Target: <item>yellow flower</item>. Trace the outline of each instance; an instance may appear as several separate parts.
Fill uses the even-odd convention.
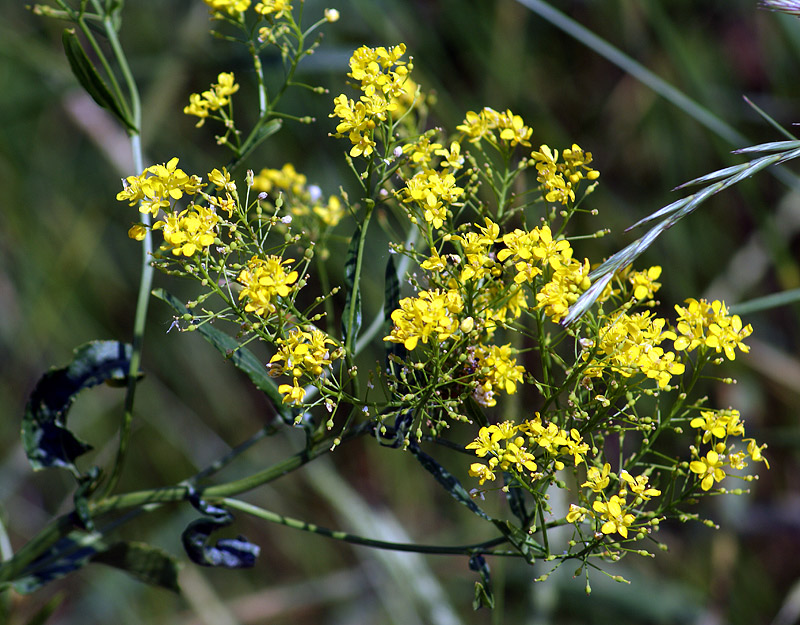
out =
[[[583,263],[570,258],[567,262],[561,263],[555,270],[550,282],[544,285],[540,291],[536,294],[537,308],[542,308],[547,316],[551,318],[556,324],[568,314],[569,308],[591,284],[588,276],[590,269],[589,260],[585,259]]]
[[[506,112],[502,113],[497,116],[496,126],[500,133],[499,135],[501,140],[506,142],[512,147],[519,144],[530,147],[529,139],[532,133],[532,129],[525,125],[521,116],[513,114],[510,110],[506,110]]]
[[[240,272],[238,280],[244,287],[239,294],[239,300],[246,299],[245,311],[254,313],[260,316],[268,316],[276,312],[277,297],[286,297],[293,289],[293,284],[298,280],[298,272],[293,270],[287,273],[285,270],[284,265],[294,262],[293,259],[282,259],[277,256],[269,256],[263,259],[253,255],[245,269]]]
[[[722,481],[726,476],[723,468],[723,463],[717,452],[713,450],[709,450],[704,458],[700,458],[690,463],[690,470],[702,478],[701,487],[704,491],[708,491],[712,487],[714,483]]]
[[[324,14],[326,20],[331,23],[339,20],[340,16],[339,11],[335,9],[329,9],[325,9]]]
[[[345,208],[340,199],[336,196],[330,196],[326,205],[321,204],[313,206],[313,212],[328,226],[332,227],[336,226],[345,215]]]
[[[572,504],[570,504],[569,511],[566,517],[566,521],[570,523],[579,523],[583,521],[587,515],[594,516],[592,512],[586,508]]]
[[[628,278],[634,289],[633,294],[635,300],[648,300],[653,298],[656,291],[660,288],[661,284],[655,281],[661,276],[662,269],[660,266],[653,266],[646,270],[632,273]]]
[[[461,147],[459,142],[452,141],[449,148],[442,148],[435,150],[435,154],[444,158],[440,166],[446,168],[456,171],[462,168],[465,162],[465,158],[461,153]]]
[[[165,242],[172,246],[173,255],[182,255],[188,257],[192,256],[196,251],[205,249],[214,243],[216,236],[217,224],[221,220],[211,207],[194,205],[190,208],[185,210],[178,214],[171,214],[166,216],[165,220],[156,222],[153,226],[154,230],[162,230]]]
[[[403,343],[407,350],[413,350],[420,340],[425,344],[432,338],[443,342],[459,329],[458,316],[464,307],[460,292],[453,290],[441,292],[437,289],[429,291],[421,291],[417,297],[404,298],[399,303],[401,307],[392,312],[391,316],[394,326],[390,335],[382,340],[398,343]]]
[[[475,454],[479,457],[484,457],[488,454],[498,455],[501,449],[499,442],[511,437],[516,429],[502,428],[496,425],[481,427],[477,436],[474,440],[465,447],[467,449],[475,449]]]
[[[134,224],[128,231],[128,237],[138,241],[142,241],[145,237],[147,232],[147,228],[142,224]]]
[[[747,442],[747,451],[753,461],[758,462],[764,462],[768,470],[770,468],[768,461],[762,454],[762,450],[768,446],[766,444],[759,446],[754,439],[744,439],[744,442]]]
[[[625,482],[626,482],[631,491],[635,493],[639,497],[646,501],[651,499],[651,497],[658,496],[662,493],[660,490],[648,486],[648,477],[645,475],[640,475],[634,478],[632,475],[625,470],[620,471],[620,479]]]
[[[488,467],[480,463],[473,463],[470,465],[469,474],[470,476],[479,478],[479,485],[483,485],[487,481],[494,481],[496,477],[495,473]]]
[[[232,16],[234,16],[246,10],[250,5],[250,0],[204,0],[207,5],[209,6],[211,11],[225,12]]]
[[[311,328],[309,332],[299,328],[293,328],[286,339],[278,339],[277,343],[279,347],[278,352],[270,359],[270,364],[284,362],[274,373],[271,369],[271,375],[276,375],[286,370],[290,371],[293,377],[298,378],[304,375],[318,377],[322,375],[324,367],[331,365],[333,361],[341,357],[342,353],[338,349],[331,353],[329,346],[337,346],[336,342],[323,332],[316,328]]]
[[[298,378],[293,378],[293,385],[283,384],[278,387],[278,391],[283,395],[283,403],[287,403],[302,404],[305,396],[305,392],[303,388],[298,385]]]
[[[267,1],[257,3],[254,8],[255,12],[263,16],[272,18],[273,19],[279,19],[292,11],[292,6],[290,0],[265,0]]]
[[[745,353],[749,352],[749,347],[742,342],[746,338],[752,333],[752,325],[743,326],[741,319],[738,315],[729,315],[724,302],[716,300],[710,303],[705,300],[687,299],[688,307],[674,306],[680,317],[676,328],[678,336],[674,343],[675,349],[691,351],[701,345],[714,349],[718,353],[723,352],[730,361],[735,359],[735,347]]]
[[[633,514],[622,511],[626,501],[615,495],[606,502],[598,501],[593,502],[593,509],[600,514],[601,519],[606,521],[601,528],[601,532],[605,534],[619,533],[625,539],[628,535],[628,528],[634,522],[635,518]]]
[[[129,176],[123,182],[123,191],[119,192],[116,197],[118,201],[128,201],[131,207],[138,203],[140,213],[150,213],[155,217],[161,209],[167,209],[173,200],[181,199],[184,194],[195,195],[204,185],[198,176],[190,176],[177,166],[180,159],[176,157],[164,164],[149,166],[138,176]]]
[[[587,481],[580,486],[584,487],[588,487],[593,491],[597,493],[602,492],[608,485],[610,481],[609,475],[610,469],[610,463],[605,463],[602,468],[602,470],[594,466],[589,467],[587,470]]]
[[[197,116],[201,120],[195,125],[198,127],[202,126],[210,112],[216,111],[230,103],[230,96],[239,90],[239,86],[235,81],[234,74],[222,72],[218,76],[218,82],[211,85],[210,89],[205,91],[201,94],[190,94],[190,104],[183,109],[184,114]]]
[[[712,411],[701,411],[701,416],[691,420],[690,426],[694,428],[698,428],[704,431],[702,439],[703,443],[708,443],[712,436],[722,440],[728,436],[740,436],[744,434],[744,425],[740,418],[740,414],[738,410],[730,409],[726,410]]]
[[[424,171],[418,173],[406,182],[406,186],[400,192],[403,203],[412,203],[419,207],[423,213],[425,221],[432,224],[434,228],[441,228],[448,214],[448,207],[456,202],[464,193],[464,189],[457,186],[455,178],[452,174],[446,172]]]
[[[502,347],[496,346],[490,346],[480,365],[489,368],[490,373],[487,379],[493,387],[499,387],[509,394],[515,394],[518,383],[523,381],[523,377],[525,368],[516,364],[516,359],[511,358],[511,346],[508,344]]]

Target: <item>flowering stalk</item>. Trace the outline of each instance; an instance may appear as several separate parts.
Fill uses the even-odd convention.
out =
[[[188,502],[205,517],[186,528],[181,539],[190,558],[202,565],[251,566],[259,549],[243,539],[211,548],[201,528],[231,523],[234,509],[271,522],[374,548],[468,556],[487,587],[490,573],[482,555],[518,557],[531,564],[541,557],[557,567],[571,559],[587,570],[630,553],[650,555],[634,543],[655,534],[662,520],[698,518],[684,507],[702,495],[730,492],[719,484],[734,475],[749,482],[748,464],[768,462],[735,408],[716,409],[691,396],[703,370],[747,352],[751,329],[721,301],[688,299],[669,317],[656,314],[662,267],[634,270],[628,262],[591,271],[591,260],[577,255],[581,239],[603,234],[571,236],[572,218],[581,211],[600,180],[591,153],[574,144],[562,149],[532,144],[533,130],[512,110],[469,110],[456,130],[426,129],[427,99],[412,77],[413,62],[404,45],[355,49],[348,65],[356,97],[343,93],[332,99],[333,138],[345,140],[346,158],[359,192],[327,196],[290,163],[234,176],[243,158],[285,120],[298,119],[275,109],[303,56],[314,51],[304,40],[321,23],[335,21],[332,11],[304,32],[288,0],[266,0],[250,8],[250,0],[206,0],[212,16],[242,33],[256,71],[259,117],[243,142],[233,116],[239,85],[232,72],[220,72],[208,90],[191,95],[183,113],[224,127],[217,141],[234,152],[230,166],[196,174],[176,156],[144,168],[140,158],[117,197],[142,215],[128,235],[148,246],[153,230],[164,239],[158,250],[146,246],[132,351],[99,351],[79,368],[93,384],[112,379],[121,362],[128,368],[126,409],[117,458],[103,495],[92,498],[92,475],[81,473],[73,461],[84,449],[44,401],[32,401],[25,449],[36,466],[65,466],[80,479],[74,513],[57,519],[0,569],[0,582],[31,576],[38,583],[52,578],[54,563],[85,564],[75,555],[104,548],[95,522],[124,509],[136,514],[169,502]],[[224,457],[176,486],[113,495],[127,449],[152,267],[197,283],[198,297],[185,305],[163,292],[156,294],[175,309],[175,328],[199,333],[236,365],[274,404],[277,420]],[[462,507],[489,525],[498,536],[481,543],[458,546],[393,543],[332,531],[282,516],[236,498],[366,434],[382,446],[406,451]],[[390,234],[384,293],[384,362],[363,376],[357,366],[364,275],[375,269],[366,247],[373,219]],[[285,425],[304,429],[306,449],[255,473],[226,483],[202,484],[253,444]],[[277,46],[287,71],[284,84],[269,97],[259,54],[266,46]],[[337,249],[334,230],[352,217],[342,285],[333,285],[326,266]],[[452,473],[422,448],[432,443],[457,449],[470,459]],[[138,125],[139,100],[117,39],[108,34],[132,98],[131,114]],[[510,514],[493,519],[478,502],[498,494],[508,502]],[[663,445],[666,432],[691,433],[694,441],[678,451]],[[570,507],[561,511],[550,504],[550,491],[563,489]],[[266,363],[249,350],[250,343],[264,343],[271,352]],[[55,431],[62,438],[58,453],[40,443]],[[398,277],[393,254],[412,270]],[[457,439],[455,424],[470,431],[466,441]],[[345,299],[340,316],[333,298]]]

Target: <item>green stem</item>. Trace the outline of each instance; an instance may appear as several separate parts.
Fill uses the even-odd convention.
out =
[[[76,517],[72,514],[66,514],[57,518],[42,530],[16,553],[11,559],[0,566],[0,583],[15,580],[22,576],[30,564],[49,551],[57,541],[66,536],[76,528]],[[253,475],[228,483],[200,489],[202,497],[216,499],[237,495],[248,491],[279,478],[296,469],[324,453],[330,451],[330,443],[326,441],[286,459]],[[94,521],[107,514],[133,508],[140,508],[144,510],[153,510],[164,504],[181,502],[188,499],[190,488],[186,483],[174,486],[138,491],[112,496],[89,503],[89,515]],[[346,438],[353,438],[367,432],[362,429],[355,429],[347,433]],[[194,482],[194,477],[186,482]]]
[[[133,418],[133,410],[135,393],[142,356],[142,350],[150,293],[152,286],[154,270],[150,263],[153,247],[151,230],[147,228],[142,248],[141,273],[133,330],[132,353],[128,374],[128,380],[124,404],[124,415],[120,430],[120,435],[117,453],[112,471],[104,490],[105,496],[114,491],[119,480],[127,451]],[[135,128],[141,129],[142,112],[138,88],[129,67],[125,53],[120,43],[115,29],[110,17],[107,14],[102,22],[129,93],[132,118]],[[140,172],[144,169],[140,130],[131,134],[130,140],[135,172]],[[151,220],[150,213],[142,215],[143,223],[149,227]]]
[[[267,521],[341,541],[385,550],[446,555],[470,555],[476,553],[486,553],[488,549],[508,541],[504,536],[487,541],[468,545],[453,546],[425,545],[409,543],[397,543],[372,539],[339,531],[332,530],[289,517],[283,516],[254,505],[233,498],[225,498],[219,502],[226,507],[238,510]]]

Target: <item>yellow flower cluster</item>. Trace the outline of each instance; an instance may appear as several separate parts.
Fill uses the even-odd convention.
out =
[[[345,214],[345,208],[338,196],[332,195],[324,202],[321,190],[315,185],[307,185],[307,176],[296,171],[295,167],[290,163],[286,163],[280,170],[264,168],[254,177],[252,189],[257,192],[272,193],[276,191],[285,194],[284,206],[287,207],[292,216],[301,217],[311,214],[315,215],[324,225],[331,227],[336,226]]]
[[[277,340],[278,351],[269,361],[270,375],[276,376],[289,372],[293,378],[293,383],[280,385],[278,390],[284,395],[284,402],[302,403],[305,394],[298,393],[296,389],[300,389],[299,380],[302,376],[318,378],[323,374],[324,367],[330,366],[332,362],[343,356],[343,351],[337,348],[332,353],[330,347],[337,345],[328,335],[316,328],[305,330],[298,328],[293,328],[286,339]]]
[[[747,450],[735,451],[735,443],[729,443],[729,437],[741,437],[745,435],[744,424],[740,417],[739,411],[733,409],[701,411],[700,416],[691,420],[690,426],[702,431],[702,443],[712,445],[702,457],[696,448],[691,449],[696,458],[689,465],[690,470],[701,479],[701,488],[706,492],[716,483],[722,481],[726,476],[725,467],[740,471],[748,466],[747,459],[757,462],[764,462],[768,469],[770,465],[761,452],[767,445],[759,446],[754,439],[741,439],[747,446]]]
[[[675,305],[675,309],[679,315],[676,329],[678,335],[674,345],[676,350],[682,350],[691,351],[702,345],[713,349],[718,353],[723,352],[730,361],[735,359],[735,347],[744,353],[749,352],[749,347],[741,342],[751,334],[753,330],[751,325],[743,326],[741,319],[738,315],[729,315],[724,302],[716,300],[710,303],[704,299],[696,300],[691,298],[686,300],[689,306],[683,307]]]
[[[560,321],[568,312],[569,308],[590,285],[588,260],[581,262],[572,258],[573,251],[568,241],[563,239],[553,240],[550,228],[546,225],[529,231],[517,229],[504,235],[502,239],[507,248],[499,251],[497,257],[500,262],[509,261],[517,272],[513,282],[520,284],[533,282],[536,277],[542,274],[545,266],[552,268],[552,275],[549,281],[536,293],[537,307],[543,309],[545,314],[555,322]]]
[[[265,258],[253,256],[246,267],[239,273],[238,280],[244,287],[239,294],[239,300],[246,300],[245,311],[264,317],[268,317],[277,311],[276,304],[278,298],[286,298],[294,289],[294,284],[299,277],[297,270],[292,270],[287,273],[284,265],[294,262],[293,259],[283,259],[277,256],[272,255]]]
[[[154,218],[161,209],[165,210],[170,207],[172,201],[181,199],[184,194],[194,195],[205,185],[199,177],[194,175],[190,176],[178,167],[179,158],[175,157],[165,164],[158,164],[146,168],[140,176],[128,176],[123,182],[123,190],[117,194],[116,199],[120,201],[128,201],[131,207],[138,203],[140,213],[151,213]]]
[[[529,139],[532,133],[532,129],[525,125],[521,116],[513,114],[509,109],[501,113],[489,107],[484,107],[480,112],[476,113],[472,111],[467,112],[464,122],[457,127],[471,143],[476,143],[484,139],[496,145],[498,140],[512,147],[517,145],[530,146]]]
[[[274,19],[280,19],[285,15],[291,13],[292,9],[291,0],[267,0],[264,2],[258,2],[254,8],[254,11],[260,15]]]
[[[524,367],[516,364],[517,360],[511,357],[512,351],[510,344],[502,346],[491,345],[487,346],[480,344],[469,350],[468,363],[470,369],[478,372],[478,378],[477,385],[473,393],[473,398],[481,405],[489,407],[496,405],[495,392],[498,388],[509,394],[514,394],[517,389],[517,384],[522,382],[525,371]]]
[[[461,236],[452,237],[452,241],[460,243],[464,253],[463,264],[459,279],[463,282],[470,280],[479,281],[487,277],[499,276],[501,269],[495,261],[491,249],[495,242],[499,241],[499,226],[493,222],[489,218],[485,218],[486,227],[479,227],[477,232],[468,232]]]
[[[184,114],[196,116],[200,118],[195,127],[201,127],[210,113],[216,111],[229,104],[231,100],[230,96],[239,90],[239,86],[235,81],[234,74],[223,72],[218,75],[218,82],[211,85],[210,89],[205,91],[200,94],[195,93],[190,95],[190,103],[183,110]]]
[[[610,463],[605,463],[603,467],[591,466],[587,468],[587,479],[581,486],[589,489],[598,496],[592,503],[591,509],[571,503],[566,519],[569,523],[579,523],[585,520],[586,516],[599,519],[602,523],[599,530],[605,535],[617,533],[624,538],[628,538],[628,530],[636,520],[635,507],[641,503],[661,495],[661,491],[650,486],[648,476],[644,474],[635,477],[623,469],[618,476],[619,486],[617,493],[607,497],[605,490],[611,482]],[[627,502],[629,491],[635,495],[633,501]]]
[[[212,12],[224,12],[231,16],[235,16],[242,12],[247,10],[251,4],[251,0],[204,0]]]
[[[559,457],[572,456],[576,466],[584,460],[589,448],[577,430],[573,429],[568,432],[551,422],[545,425],[537,412],[535,418],[519,424],[506,421],[499,424],[482,427],[474,441],[467,445],[465,449],[472,449],[479,458],[487,458],[486,464],[478,463],[471,464],[469,474],[474,477],[478,477],[481,485],[487,481],[494,481],[497,477],[494,470],[508,471],[513,470],[522,475],[526,474],[536,480],[543,474],[538,471],[537,460],[548,462],[552,461],[554,470],[564,469],[565,464]],[[537,459],[536,452],[540,453]]]
[[[401,43],[390,49],[384,47],[372,48],[363,46],[354,52],[349,63],[351,71],[348,75],[358,82],[362,93],[358,101],[350,100],[344,93],[334,98],[334,111],[329,117],[337,117],[341,120],[336,127],[335,137],[348,137],[353,145],[350,151],[351,157],[366,156],[372,154],[376,146],[373,133],[377,123],[387,121],[393,112],[399,108],[401,98],[406,98],[413,83],[408,82],[408,75],[414,65],[410,62],[400,60],[405,55],[406,45]]]
[[[418,173],[406,182],[406,186],[401,190],[400,194],[404,203],[410,203],[421,210],[424,220],[435,228],[441,228],[445,219],[447,219],[449,207],[455,204],[458,199],[463,196],[464,189],[456,185],[456,180],[454,176],[446,171],[440,172],[428,170]]]
[[[185,210],[178,214],[172,213],[167,215],[163,221],[156,222],[153,226],[154,230],[162,230],[165,242],[172,246],[172,255],[191,257],[196,251],[205,249],[214,243],[217,232],[217,224],[221,220],[212,208],[194,205],[190,208]]]
[[[676,353],[664,350],[660,345],[665,339],[675,339],[675,333],[665,329],[666,320],[654,317],[649,311],[631,315],[624,313],[618,314],[599,330],[599,342],[589,341],[586,346],[595,350],[594,359],[584,374],[588,377],[599,377],[607,370],[629,377],[636,373],[642,373],[657,382],[659,388],[664,389],[669,385],[672,376],[682,375],[685,370],[684,364],[676,360]]]
[[[459,327],[458,316],[463,308],[463,301],[460,293],[456,289],[443,292],[437,289],[419,292],[417,297],[410,297],[399,300],[400,307],[392,312],[391,317],[394,324],[390,335],[382,340],[403,344],[407,350],[414,350],[419,341],[426,343],[432,338],[438,341],[444,341],[455,333]]]
[[[540,150],[532,152],[531,157],[536,162],[537,176],[537,181],[541,183],[545,191],[545,199],[549,202],[558,202],[562,204],[566,204],[575,200],[575,187],[582,179],[593,180],[599,178],[599,172],[587,166],[592,162],[592,153],[584,152],[578,145],[573,144],[571,149],[565,149],[562,153],[562,162],[558,163],[558,151],[554,151],[546,145],[540,146]]]

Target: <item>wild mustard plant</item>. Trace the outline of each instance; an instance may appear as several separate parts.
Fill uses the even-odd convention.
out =
[[[40,398],[48,393],[47,383],[32,398],[24,430],[27,450],[35,467],[64,466],[77,477],[76,514],[83,528],[73,529],[73,518],[55,524],[1,567],[2,580],[30,590],[85,563],[108,547],[93,524],[104,515],[150,503],[189,502],[204,516],[181,537],[191,559],[202,565],[252,566],[259,549],[245,540],[207,542],[213,528],[233,522],[231,510],[354,543],[383,548],[410,548],[308,525],[239,500],[235,497],[362,436],[374,436],[376,444],[404,449],[461,504],[492,526],[498,538],[468,546],[419,547],[420,552],[462,553],[479,576],[476,605],[492,603],[487,555],[548,562],[552,568],[574,559],[582,571],[603,570],[628,553],[651,555],[642,543],[658,547],[657,529],[665,519],[700,519],[692,507],[702,496],[743,491],[727,487],[734,480],[753,481],[752,464],[767,461],[736,408],[715,408],[693,393],[700,377],[744,351],[752,329],[720,301],[688,299],[663,317],[656,296],[663,279],[661,267],[618,269],[574,319],[575,303],[592,289],[593,260],[580,257],[581,239],[608,234],[602,227],[589,235],[573,232],[571,220],[578,213],[596,215],[590,204],[600,178],[591,154],[576,144],[555,149],[511,110],[465,111],[463,122],[450,130],[427,127],[429,99],[412,77],[413,63],[405,44],[355,49],[348,64],[353,91],[332,97],[329,125],[319,129],[341,143],[357,192],[325,195],[290,163],[270,163],[242,174],[240,164],[284,120],[310,122],[279,111],[280,97],[289,86],[325,92],[293,82],[297,63],[317,47],[305,41],[318,26],[337,21],[338,12],[330,8],[311,28],[301,29],[302,1],[206,0],[212,19],[235,32],[254,62],[260,116],[250,132],[236,126],[239,85],[233,73],[222,72],[205,92],[189,95],[182,113],[221,128],[217,143],[230,151],[231,160],[208,172],[192,172],[189,156],[174,156],[126,177],[117,198],[131,214],[130,238],[146,242],[155,232],[162,242],[146,259],[154,268],[196,282],[198,297],[185,305],[162,291],[158,296],[174,306],[178,328],[202,334],[270,397],[283,424],[305,429],[307,449],[247,478],[221,484],[207,481],[218,468],[237,459],[238,451],[183,483],[157,491],[112,494],[98,470],[80,471],[74,461],[84,450],[65,427],[65,410],[52,415]],[[361,279],[376,268],[365,259],[365,242],[376,229],[376,207],[389,216],[379,224],[394,234],[388,249],[383,317],[362,332]],[[122,378],[135,387],[138,369],[130,374],[131,348],[116,345],[84,350],[75,362],[98,372],[95,379]],[[329,244],[334,231],[352,233],[341,284],[331,284]],[[260,53],[277,49],[286,69],[286,82],[273,94],[266,90]],[[385,361],[371,370],[355,360],[367,340],[385,347]],[[461,449],[464,459],[445,468],[432,455],[440,444]],[[492,518],[479,502],[497,495],[508,501],[508,512]],[[267,363],[258,361],[247,345],[261,341],[271,349]],[[568,506],[562,509],[550,502],[553,490],[563,489]],[[83,14],[60,3],[64,16],[80,23]],[[278,430],[271,425],[253,436],[252,442]],[[72,394],[92,384],[83,380],[70,387]],[[118,475],[124,456],[121,452],[110,475]],[[45,446],[46,437],[60,437],[60,446]],[[172,588],[173,578],[149,581]]]

